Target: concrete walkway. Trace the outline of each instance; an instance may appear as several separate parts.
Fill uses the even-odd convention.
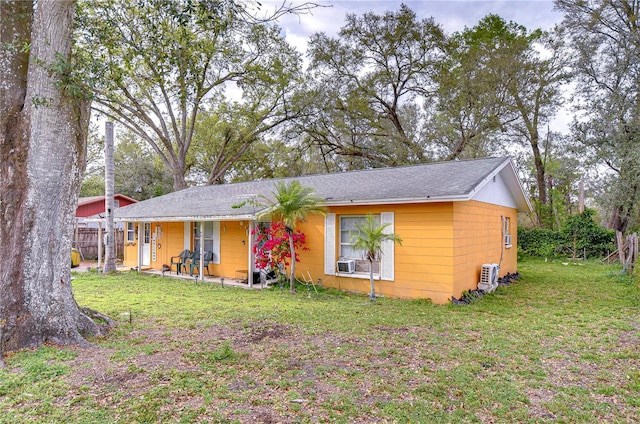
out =
[[[175,279],[200,283],[206,283],[219,284],[223,286],[228,286],[249,289],[256,289],[258,290],[269,287],[267,285],[254,284],[251,288],[244,279],[205,275],[202,280],[198,277],[187,274],[178,274],[169,271],[163,272],[159,270],[148,268],[150,269],[143,269],[142,273],[161,276],[167,278],[171,278]],[[79,266],[71,269],[72,272],[82,273],[97,269],[98,265],[97,261],[82,261]],[[117,268],[117,272],[136,272],[135,268],[118,265]]]

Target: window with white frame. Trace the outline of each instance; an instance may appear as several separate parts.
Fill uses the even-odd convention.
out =
[[[511,247],[512,245],[511,235],[510,230],[510,218],[508,217],[504,217],[503,225],[504,225],[503,231],[504,233],[504,243],[506,247]]]
[[[133,243],[135,240],[135,227],[134,222],[127,222],[127,227],[126,232],[127,230],[127,236],[126,238],[127,242]]]
[[[194,250],[200,250],[200,240],[202,236],[204,243],[204,251],[214,251],[214,222],[210,221],[205,221],[203,227],[203,233],[201,236],[200,229],[200,224],[195,222],[194,239]]]
[[[144,223],[143,232],[143,243],[146,245],[150,244],[151,240],[151,224],[150,222],[146,222]]]
[[[358,232],[357,225],[362,225],[366,220],[366,216],[361,215],[359,216],[341,216],[339,224],[339,256],[341,260],[355,260],[356,267],[355,268],[356,272],[364,272],[368,273],[370,264],[366,256],[366,252],[355,248],[352,239]],[[379,260],[373,263],[374,273],[378,273],[380,268]],[[378,225],[380,222],[380,216],[376,214],[375,218]]]
[[[324,270],[326,275],[334,275],[338,272],[342,276],[352,276],[358,278],[363,278],[363,274],[369,270],[368,261],[361,259],[365,255],[353,248],[350,238],[358,222],[364,222],[365,216],[361,215],[344,215],[340,216],[331,212],[325,215],[324,260]],[[394,241],[385,241],[382,245],[382,254],[379,262],[374,270],[380,280],[394,281],[395,277],[394,266],[395,250]],[[348,256],[355,256],[354,261],[366,266],[356,266],[356,272],[351,274],[340,273],[338,269],[337,262],[345,259],[349,260]],[[394,212],[381,212],[378,216],[380,223],[386,225],[385,232],[391,234],[395,232]]]

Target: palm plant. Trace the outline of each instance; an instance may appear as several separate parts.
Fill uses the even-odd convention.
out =
[[[299,181],[294,180],[287,183],[281,181],[276,183],[274,192],[272,194],[274,199],[268,201],[270,208],[262,215],[270,215],[277,218],[284,224],[286,233],[288,237],[291,256],[291,262],[289,279],[291,292],[295,291],[294,279],[295,271],[295,248],[293,235],[297,223],[305,220],[308,215],[313,214],[325,214],[325,208],[321,205],[322,201],[314,194],[313,189],[301,185]]]
[[[374,270],[373,263],[379,260],[382,254],[382,246],[385,241],[391,241],[402,245],[402,240],[396,233],[386,233],[385,230],[390,224],[380,224],[373,215],[367,215],[365,220],[356,225],[357,232],[351,236],[351,242],[354,248],[363,251],[366,258],[369,262],[369,269],[371,289],[369,297],[371,301],[376,301],[373,271]]]

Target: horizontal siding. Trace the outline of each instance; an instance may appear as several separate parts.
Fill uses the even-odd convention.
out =
[[[378,214],[382,212],[394,212],[394,229],[404,242],[395,246],[395,281],[376,281],[376,291],[384,296],[403,298],[429,298],[435,303],[447,303],[452,296],[459,297],[464,290],[476,289],[479,278],[481,264],[489,262],[500,262],[501,215],[510,217],[513,247],[505,250],[500,274],[517,271],[517,215],[514,209],[495,206],[479,202],[450,202],[418,205],[378,205],[374,207],[333,207],[329,210],[337,216],[350,215]],[[319,278],[323,285],[343,290],[368,293],[370,289],[368,277],[360,278],[338,277],[324,273],[324,217],[311,216],[297,227],[305,234],[307,250],[299,251],[301,260],[296,266],[298,277],[310,275],[315,283]],[[211,274],[231,278],[238,276],[236,270],[247,270],[251,238],[247,235],[248,221],[221,222],[220,239],[221,256],[219,265],[211,264],[209,270]],[[177,255],[183,248],[184,223],[162,223],[162,237],[158,240],[157,261],[151,264],[154,268],[161,269],[162,264],[169,264],[171,256]],[[137,244],[125,246],[125,266],[137,266]]]
[[[402,238],[402,245],[395,245],[395,281],[375,281],[376,291],[385,296],[403,298],[429,298],[438,303],[444,303],[450,298],[452,290],[454,257],[453,252],[454,243],[452,239],[454,226],[452,221],[453,207],[451,203],[434,203],[419,205],[382,205],[369,208],[361,207],[332,207],[330,211],[339,217],[345,215],[378,214],[382,212],[394,212],[394,231]],[[325,275],[323,280],[325,285],[343,290],[367,293],[371,290],[368,278],[337,277]]]
[[[454,233],[455,247],[453,296],[459,297],[466,290],[475,290],[480,278],[481,268],[484,263],[499,263],[503,246],[501,216],[509,217],[511,221],[512,249],[504,248],[500,276],[517,271],[517,241],[515,237],[517,225],[517,213],[515,209],[472,201],[455,204],[454,223]]]
[[[124,252],[123,265],[127,267],[131,267],[132,268],[137,266],[137,241],[133,243],[125,243]]]
[[[250,244],[250,235],[247,235],[247,230],[249,226],[249,222],[245,220],[243,221],[230,221],[221,223],[220,236],[220,264],[213,264],[209,266],[210,272],[214,275],[221,276],[227,278],[234,278],[242,276],[236,272],[242,270],[248,270],[248,263]]]
[[[179,255],[184,249],[184,242],[183,238],[184,226],[183,222],[166,222],[164,223],[160,223],[162,230],[162,235],[157,242],[160,246],[157,250],[156,262],[151,264],[154,269],[162,269],[162,265],[165,264],[169,265],[171,262],[171,257]]]
[[[299,253],[300,262],[296,264],[296,272],[297,276],[307,278],[309,274],[315,283],[319,279],[324,279],[324,217],[320,215],[313,215],[308,217],[306,221],[298,224],[297,228],[305,234],[305,247],[309,250],[301,250]]]
[[[421,260],[426,260],[429,264],[428,258],[435,257],[440,258],[453,257],[453,241],[446,243],[439,243],[441,246],[433,247],[426,247],[419,244],[423,244],[420,240],[416,240],[415,246],[409,246],[407,242],[403,242],[402,246],[396,245],[396,255],[398,260],[402,259],[415,257]]]
[[[430,299],[435,303],[443,304],[450,300],[451,282],[445,282],[438,284],[433,282],[429,285],[421,284],[406,284],[401,285],[396,282],[377,280],[374,283],[377,294],[389,297],[398,298],[415,298]],[[367,279],[360,279],[344,277],[330,277],[322,283],[323,285],[335,288],[339,290],[363,293],[368,293],[370,290],[370,281]]]

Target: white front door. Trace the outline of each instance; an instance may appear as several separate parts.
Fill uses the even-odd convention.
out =
[[[150,266],[151,248],[151,224],[147,222],[148,223],[144,223],[143,237],[142,252],[142,266]]]

